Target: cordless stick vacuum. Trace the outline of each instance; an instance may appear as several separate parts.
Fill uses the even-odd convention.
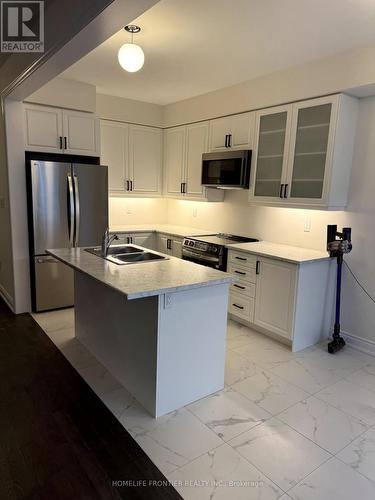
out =
[[[352,250],[351,235],[351,228],[343,228],[341,233],[337,231],[337,225],[327,225],[327,251],[329,252],[331,257],[335,257],[337,260],[337,273],[336,296],[335,322],[334,326],[333,339],[328,345],[328,351],[331,355],[335,353],[345,346],[345,341],[340,334],[340,319],[341,297],[341,281],[342,275],[343,255],[348,253]]]

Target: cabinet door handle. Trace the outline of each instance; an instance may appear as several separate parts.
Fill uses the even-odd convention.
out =
[[[288,184],[285,184],[284,189],[284,198],[287,198],[288,196]]]
[[[256,274],[259,275],[260,273],[260,261],[257,261],[256,264]]]
[[[245,288],[244,286],[241,286],[237,284],[234,284],[233,286],[242,290],[246,289]]]
[[[172,247],[171,246],[172,240],[171,239],[167,239],[167,249],[171,250]]]
[[[242,306],[240,306],[234,303],[232,305],[237,308],[242,310],[245,308]]]
[[[180,188],[180,193],[183,193],[183,184],[181,181]]]
[[[188,193],[187,192],[187,183],[186,182],[182,184],[184,184],[184,194]]]
[[[280,188],[279,195],[280,198],[283,198],[283,192],[284,184],[280,184]]]
[[[240,257],[236,256],[235,258],[242,261],[247,261],[247,258]]]
[[[133,191],[133,182],[134,181],[130,180],[130,191]]]
[[[228,147],[232,147],[231,140],[232,142],[232,134],[229,134],[228,137]]]
[[[63,149],[63,139],[61,135],[59,138],[59,147],[60,145],[59,149]]]
[[[235,270],[234,272],[237,274],[244,275],[248,274],[245,272],[243,272]]]
[[[227,135],[225,135],[225,147],[228,147],[228,142],[229,136]]]
[[[67,147],[67,138],[65,135],[64,140],[64,148],[66,151]]]

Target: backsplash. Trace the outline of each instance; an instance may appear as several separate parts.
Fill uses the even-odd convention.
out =
[[[109,221],[110,227],[131,224],[166,223],[167,215],[167,200],[159,198],[139,198],[109,197]]]
[[[326,224],[344,224],[345,213],[309,210],[266,207],[249,205],[247,191],[227,191],[225,195],[225,201],[221,203],[196,202],[180,200],[168,200],[168,223],[213,230],[219,232],[225,232],[254,237],[259,239],[303,247],[324,250],[326,246]]]

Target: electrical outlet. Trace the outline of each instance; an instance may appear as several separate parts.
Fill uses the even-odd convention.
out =
[[[131,207],[128,207],[127,210],[127,215],[132,215],[132,211]]]
[[[304,232],[310,232],[311,228],[311,220],[310,218],[306,218],[304,222]]]
[[[171,308],[173,304],[172,295],[173,294],[165,294],[164,308],[166,309]]]
[[[193,217],[196,218],[197,216],[197,209],[195,206],[193,209]]]

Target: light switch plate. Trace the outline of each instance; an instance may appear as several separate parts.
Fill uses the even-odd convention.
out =
[[[310,232],[311,228],[311,220],[312,219],[309,218],[305,219],[304,226],[304,232]]]
[[[193,209],[193,216],[194,218],[197,217],[197,209],[195,206]]]

